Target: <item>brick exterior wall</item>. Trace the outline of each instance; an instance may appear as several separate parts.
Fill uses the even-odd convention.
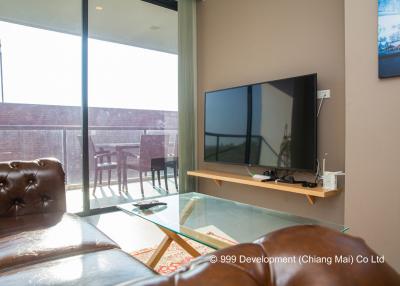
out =
[[[81,107],[22,104],[12,104],[6,103],[0,105],[0,161],[19,160],[29,160],[44,157],[57,157],[65,166],[68,184],[76,184],[81,182],[81,148],[79,140],[81,121]],[[178,127],[178,113],[174,111],[146,110],[106,108],[89,108],[89,121],[90,135],[95,143],[130,142],[139,142],[145,128],[148,134],[161,133],[176,134]]]

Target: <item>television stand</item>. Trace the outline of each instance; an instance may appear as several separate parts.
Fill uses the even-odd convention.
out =
[[[321,188],[322,187],[310,188],[304,187],[300,185],[295,184],[291,184],[276,182],[262,182],[253,180],[250,176],[240,175],[235,174],[216,171],[204,170],[197,170],[193,171],[188,171],[187,175],[202,178],[211,179],[220,187],[222,186],[223,182],[227,182],[240,184],[250,186],[258,187],[266,189],[294,193],[298,194],[305,195],[309,203],[313,205],[317,198],[326,198],[334,196],[339,194],[340,190],[327,191]]]

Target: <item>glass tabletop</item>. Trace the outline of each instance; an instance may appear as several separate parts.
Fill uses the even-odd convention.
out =
[[[199,193],[191,193],[177,194],[156,198],[157,201],[168,203],[166,206],[158,206],[148,210],[142,211],[131,203],[119,205],[118,208],[130,214],[134,214],[159,226],[196,241],[216,249],[239,243],[251,242],[263,235],[282,228],[298,225],[320,225],[343,232],[348,229],[344,226],[336,224],[293,215],[291,214],[245,204],[215,197]]]

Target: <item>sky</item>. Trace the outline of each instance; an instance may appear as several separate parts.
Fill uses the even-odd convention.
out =
[[[2,47],[4,92],[5,102],[54,105],[81,106],[81,38],[78,36],[13,24],[0,21],[0,38]],[[96,107],[142,109],[177,111],[178,89],[178,55],[93,39],[89,39],[88,77],[89,107]]]

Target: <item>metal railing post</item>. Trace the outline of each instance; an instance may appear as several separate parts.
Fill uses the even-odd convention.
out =
[[[68,166],[67,149],[67,143],[66,132],[67,132],[65,128],[63,128],[62,131],[62,146],[63,158],[63,162],[65,173],[65,182],[67,185],[68,181]]]

